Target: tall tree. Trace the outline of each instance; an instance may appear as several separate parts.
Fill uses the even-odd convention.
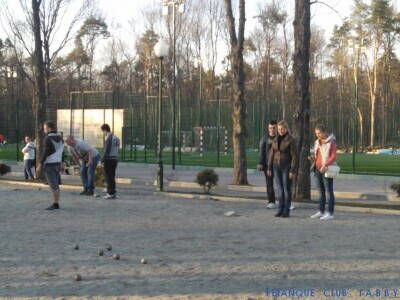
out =
[[[237,184],[244,185],[248,184],[245,139],[247,134],[246,129],[246,111],[245,88],[245,78],[243,57],[245,24],[245,0],[239,0],[239,19],[238,30],[236,33],[235,20],[232,9],[232,0],[224,0],[225,4],[228,30],[230,43],[230,53],[232,80],[232,107],[233,130],[232,134],[234,155],[233,160],[234,165],[233,176],[233,184]]]
[[[295,0],[294,36],[295,40],[295,44],[293,64],[293,72],[295,87],[295,91],[296,111],[294,115],[295,127],[294,131],[298,144],[298,149],[297,174],[295,182],[295,191],[294,196],[295,200],[300,201],[304,199],[310,199],[310,164],[308,159],[310,148],[310,95],[309,88],[310,76],[309,72],[311,28],[310,27],[310,0]]]
[[[43,0],[32,0],[32,27],[34,38],[35,45],[34,52],[33,60],[34,76],[34,95],[33,104],[34,112],[36,117],[35,122],[35,134],[37,143],[36,160],[39,163],[42,152],[42,145],[43,135],[42,128],[45,121],[46,115],[46,93],[45,74],[45,70],[43,54],[43,45],[41,33],[40,8],[41,2]],[[40,178],[43,174],[38,174]]]

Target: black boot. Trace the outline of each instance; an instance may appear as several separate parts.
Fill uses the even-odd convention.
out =
[[[58,203],[53,203],[52,205],[45,209],[48,210],[55,210],[60,208]]]

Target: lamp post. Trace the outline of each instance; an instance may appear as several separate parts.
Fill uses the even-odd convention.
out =
[[[16,157],[17,163],[19,160],[19,97],[15,97],[15,93],[14,82],[17,77],[17,72],[15,71],[13,66],[9,67],[5,67],[5,77],[11,82],[10,87],[11,85],[11,97],[13,102],[16,101],[15,120],[15,131],[16,151]]]
[[[198,104],[199,116],[198,121],[198,125],[200,128],[203,124],[202,115],[202,70],[202,61],[199,57],[195,59],[194,64],[195,68],[198,68],[199,70],[199,89]]]
[[[184,3],[185,5],[185,0],[163,0],[163,10],[162,12],[165,16],[169,14],[169,6],[172,6],[172,11],[173,33],[173,94],[172,96],[173,100],[173,104],[172,137],[172,168],[175,169],[176,157],[175,158],[176,135],[176,12],[177,8],[180,13],[183,13],[185,8]]]
[[[163,60],[168,54],[169,49],[168,45],[164,40],[160,39],[154,48],[155,55],[159,58],[159,91],[158,114],[158,161],[157,180],[158,190],[163,192],[163,171],[162,152],[161,137],[162,115],[162,88],[163,64]]]

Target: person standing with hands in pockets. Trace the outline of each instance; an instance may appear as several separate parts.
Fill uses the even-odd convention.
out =
[[[273,175],[268,177],[268,159],[271,149],[272,144],[274,139],[277,135],[277,121],[273,120],[268,123],[267,131],[260,141],[259,150],[259,157],[258,170],[263,171],[265,175],[266,182],[267,198],[267,208],[272,209],[276,207],[275,200],[275,196],[273,180]]]
[[[120,144],[119,138],[112,133],[109,124],[104,124],[100,127],[105,137],[104,150],[102,161],[107,189],[107,193],[104,199],[116,199],[116,181],[115,183],[116,170],[118,162],[118,155]]]
[[[268,161],[268,170],[267,172],[268,176],[273,176],[277,190],[276,191],[279,202],[279,212],[274,216],[286,218],[290,217],[290,212],[292,196],[291,187],[295,172],[297,155],[295,139],[289,134],[287,122],[282,120],[278,124],[278,136],[273,141]]]

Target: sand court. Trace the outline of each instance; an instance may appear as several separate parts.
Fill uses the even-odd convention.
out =
[[[50,202],[48,191],[14,185],[0,184],[0,297],[104,297],[116,299],[244,299],[255,297],[260,299],[266,289],[315,288],[319,293],[324,289],[398,288],[400,284],[399,273],[400,265],[399,256],[400,224],[397,216],[338,212],[336,220],[329,222],[308,219],[315,210],[305,209],[295,210],[289,219],[273,218],[275,210],[266,210],[262,203],[232,203],[203,200],[179,199],[157,196],[147,192],[121,190],[118,200],[107,201],[100,198],[78,196],[78,191],[62,191],[61,210],[52,212],[43,210]],[[239,216],[228,217],[223,215],[228,211],[235,211]],[[82,281],[74,281],[77,274],[81,275]],[[111,251],[106,250],[107,244],[113,245]],[[121,255],[119,260],[113,259],[114,254]],[[99,256],[99,250],[104,250],[104,256]],[[141,264],[140,259],[145,259],[147,263]],[[77,243],[80,250],[74,249]]]

